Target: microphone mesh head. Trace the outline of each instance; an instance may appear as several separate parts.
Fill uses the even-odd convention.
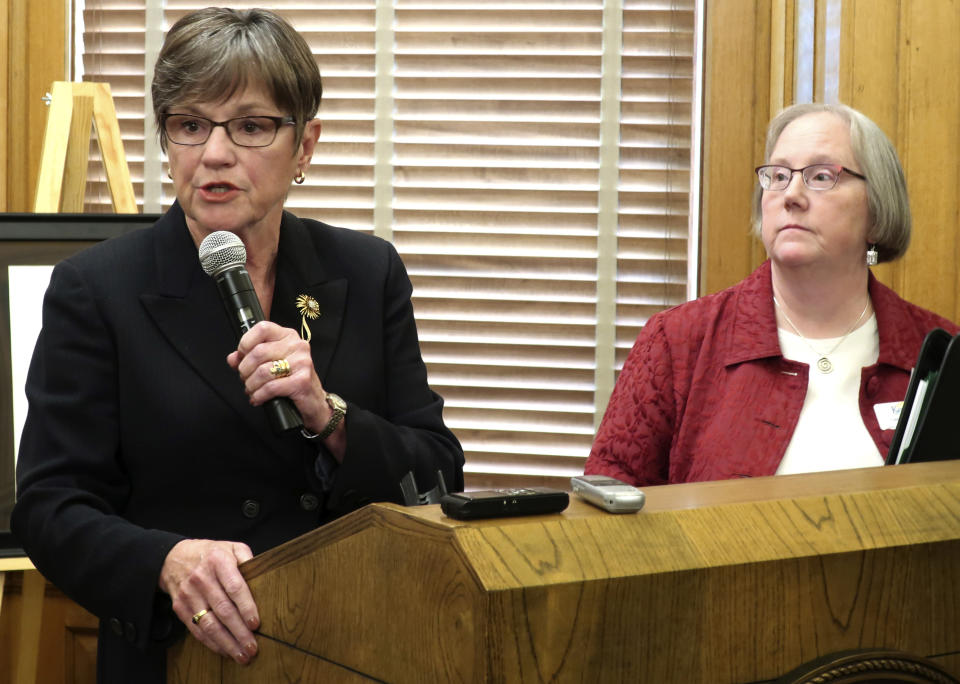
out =
[[[214,276],[229,268],[245,265],[246,261],[246,251],[242,240],[232,232],[226,231],[216,231],[204,238],[199,249],[199,257],[202,268],[207,275]]]

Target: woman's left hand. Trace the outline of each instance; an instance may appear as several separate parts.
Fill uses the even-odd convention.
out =
[[[170,596],[175,613],[195,637],[214,652],[246,666],[257,653],[257,644],[252,631],[259,628],[260,620],[257,608],[248,586],[238,569],[239,564],[252,558],[252,552],[245,543],[199,539],[185,539],[175,545],[165,559],[158,582],[159,587]]]
[[[303,340],[295,330],[282,327],[270,321],[261,321],[241,337],[237,350],[228,355],[227,363],[239,373],[252,405],[258,406],[275,397],[289,397],[294,403],[302,416],[306,430],[318,433],[324,428],[332,415],[332,410],[326,400],[326,392],[314,368],[309,342]],[[341,462],[345,448],[345,429],[342,422],[327,440],[327,445],[337,460]],[[289,371],[286,375],[272,372],[275,362],[284,360],[289,366]]]

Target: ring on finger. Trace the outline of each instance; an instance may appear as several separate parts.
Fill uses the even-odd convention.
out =
[[[275,378],[287,377],[291,372],[290,363],[285,359],[280,359],[272,362],[269,373]]]
[[[192,622],[196,625],[198,625],[201,619],[209,612],[208,609],[203,609],[192,616]]]

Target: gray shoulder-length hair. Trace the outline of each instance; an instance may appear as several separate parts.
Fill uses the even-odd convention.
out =
[[[305,40],[290,24],[274,12],[262,9],[236,10],[227,8],[209,7],[186,15],[177,21],[167,33],[155,66],[151,90],[158,133],[162,147],[166,149],[166,140],[162,127],[162,116],[175,106],[194,103],[224,101],[251,84],[262,84],[271,95],[276,105],[295,119],[297,145],[300,141],[306,124],[316,116],[322,98],[322,84],[318,66]]]
[[[804,103],[790,106],[779,113],[769,124],[766,141],[765,161],[769,161],[772,152],[783,130],[792,122],[805,115],[826,112],[834,114],[849,125],[851,147],[860,171],[867,179],[868,208],[872,225],[868,233],[869,240],[876,244],[879,262],[891,261],[905,254],[910,240],[912,219],[903,169],[893,145],[880,128],[869,117],[844,104]],[[754,192],[752,216],[754,232],[759,238],[762,220],[761,201],[763,191],[757,182]]]

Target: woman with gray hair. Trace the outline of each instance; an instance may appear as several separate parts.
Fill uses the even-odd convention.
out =
[[[952,322],[907,302],[876,280],[868,267],[901,256],[909,243],[911,220],[903,172],[895,150],[883,132],[863,114],[843,105],[801,104],[785,109],[769,124],[765,165],[758,166],[753,225],[770,258],[737,286],[654,315],[640,333],[620,375],[588,459],[585,472],[613,476],[636,486],[866,467],[882,465],[896,427],[897,412],[924,337],[932,329],[959,330]]]
[[[153,227],[99,244],[57,265],[44,301],[43,322],[26,385],[29,407],[18,459],[18,499],[12,515],[12,528],[41,573],[100,618],[97,665],[99,682],[163,682],[167,645],[186,630],[214,651],[245,665],[256,655],[259,613],[237,565],[253,556],[372,501],[406,502],[401,485],[412,477],[423,491],[443,483],[451,490],[463,489],[463,449],[442,421],[442,399],[429,388],[413,315],[410,281],[394,247],[379,238],[294,216],[283,208],[293,183],[303,183],[319,136],[320,73],[308,46],[290,25],[270,11],[209,8],[185,16],[170,28],[156,64],[152,92],[159,137],[166,152],[177,201]],[[245,268],[255,292],[228,312],[221,301],[222,289],[199,259],[210,239],[241,257],[230,269],[239,291],[246,287],[237,269]],[[277,429],[263,407],[279,399],[287,404],[286,420]],[[263,315],[246,314],[238,327],[236,313],[260,308]]]

